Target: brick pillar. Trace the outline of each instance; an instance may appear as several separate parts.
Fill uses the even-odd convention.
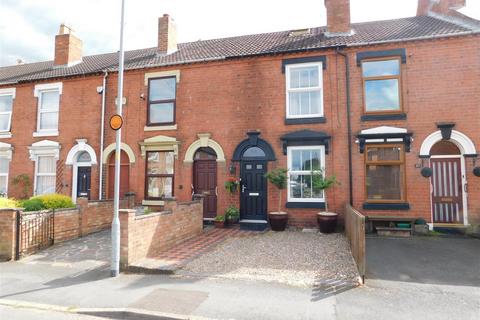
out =
[[[79,236],[81,237],[89,232],[87,230],[88,228],[88,217],[87,213],[88,203],[88,198],[84,197],[78,197],[77,200],[77,204],[79,211]]]
[[[6,261],[11,260],[15,258],[16,240],[16,209],[0,209],[0,261]]]

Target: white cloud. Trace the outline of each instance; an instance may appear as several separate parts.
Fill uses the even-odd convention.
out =
[[[177,21],[178,41],[184,42],[244,34],[294,29],[324,25],[326,20],[325,15],[324,0],[296,0],[294,5],[280,6],[278,2],[255,0],[232,1],[218,0],[126,0],[126,33],[125,44],[127,49],[145,48],[155,46],[157,37],[157,19],[164,13],[169,13]],[[54,36],[58,31],[59,24],[65,22],[71,25],[84,43],[85,55],[118,51],[120,4],[120,0],[24,0],[20,1],[10,0],[0,0],[0,65],[14,64],[18,57],[30,62],[52,59],[53,55]],[[352,22],[389,19],[415,15],[417,0],[351,0]],[[480,1],[468,0],[467,5],[461,12],[480,20]]]

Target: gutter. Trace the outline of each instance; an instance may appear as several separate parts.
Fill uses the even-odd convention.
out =
[[[106,98],[106,84],[108,75],[108,71],[106,69],[104,72],[102,87],[102,96],[101,115],[101,119],[100,142],[100,146],[99,169],[99,195],[97,199],[102,200],[103,188],[103,163],[104,143],[104,137],[105,133],[104,126],[105,128],[104,120],[105,116]]]
[[[352,139],[351,116],[351,108],[350,85],[350,72],[348,55],[345,52],[341,51],[341,47],[336,47],[336,53],[344,57],[345,65],[345,77],[346,101],[347,123],[348,154],[349,186],[349,202],[353,207],[353,177],[352,154]]]

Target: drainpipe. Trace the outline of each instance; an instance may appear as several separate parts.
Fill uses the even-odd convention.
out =
[[[105,116],[106,96],[106,83],[108,75],[108,71],[105,70],[104,73],[102,87],[103,85],[102,94],[101,119],[100,142],[100,146],[99,169],[99,200],[102,200],[102,196],[103,190],[102,191],[103,181],[103,167],[104,133],[104,120]]]
[[[336,47],[336,53],[344,57],[345,65],[345,80],[346,100],[347,122],[348,156],[349,180],[349,202],[353,207],[353,185],[352,152],[352,141],[351,114],[350,83],[350,79],[349,62],[348,55],[341,50],[342,47]]]

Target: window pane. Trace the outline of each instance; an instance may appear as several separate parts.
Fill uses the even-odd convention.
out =
[[[387,80],[370,80],[365,82],[365,92],[366,110],[369,111],[396,110],[398,110],[400,106],[399,99],[399,92],[398,79],[391,79]]]
[[[301,151],[299,150],[292,150],[291,154],[292,158],[291,162],[291,166],[290,170],[297,171],[301,170],[301,162],[302,164],[301,155]]]
[[[2,95],[4,96],[0,96],[0,112],[10,112],[12,109],[13,100],[13,96],[11,95]]]
[[[264,151],[260,148],[258,147],[250,147],[243,153],[243,157],[251,157],[262,158],[266,156]]]
[[[77,158],[77,162],[89,162],[91,161],[91,157],[90,157],[89,153],[84,151],[85,152],[80,153]]]
[[[10,119],[10,114],[0,114],[0,131],[9,131],[10,129],[9,125]]]
[[[150,120],[149,118],[150,123],[170,123],[174,122],[174,104],[172,103],[159,103],[157,104],[150,104]]]
[[[150,101],[167,100],[171,100],[175,99],[176,91],[176,78],[167,78],[163,79],[156,79],[150,81],[149,96]]]
[[[55,193],[55,187],[56,177],[54,176],[37,176],[37,180],[36,193],[38,195],[44,194]]]
[[[298,88],[319,87],[319,72],[317,66],[312,66],[310,67],[296,67],[290,69],[290,88]]]
[[[174,152],[148,152],[147,167],[147,174],[174,174]]]
[[[39,156],[38,159],[37,168],[37,172],[40,174],[55,174],[56,172],[56,162],[54,157],[48,156]]]
[[[173,178],[169,177],[149,177],[148,180],[148,197],[156,198],[165,197],[172,197],[173,182]]]
[[[366,180],[367,188],[367,197],[371,200],[403,200],[402,179],[402,169],[400,165],[381,165],[377,166],[371,165],[367,165],[367,176]]]
[[[9,168],[9,166],[10,160],[4,157],[0,157],[0,174],[8,174]]]
[[[54,130],[58,129],[58,112],[42,112],[40,115],[40,130]]]
[[[368,147],[367,152],[367,160],[370,161],[397,161],[401,160],[401,152],[402,148],[400,147]]]
[[[7,193],[7,176],[0,176],[0,196],[5,197]]]
[[[299,199],[308,199],[323,198],[323,191],[317,187],[312,179],[311,175],[306,175],[290,174],[290,198]]]
[[[320,113],[321,99],[320,90],[314,90],[316,91],[302,92],[289,92],[289,115],[301,115],[318,114]]]
[[[389,76],[394,76],[400,74],[400,69],[399,60],[395,59],[394,60],[376,61],[368,61],[362,62],[362,67],[363,77]]]
[[[58,110],[59,104],[59,92],[57,91],[48,91],[46,92],[42,92],[41,95],[41,109],[44,110],[48,109],[51,110]]]

